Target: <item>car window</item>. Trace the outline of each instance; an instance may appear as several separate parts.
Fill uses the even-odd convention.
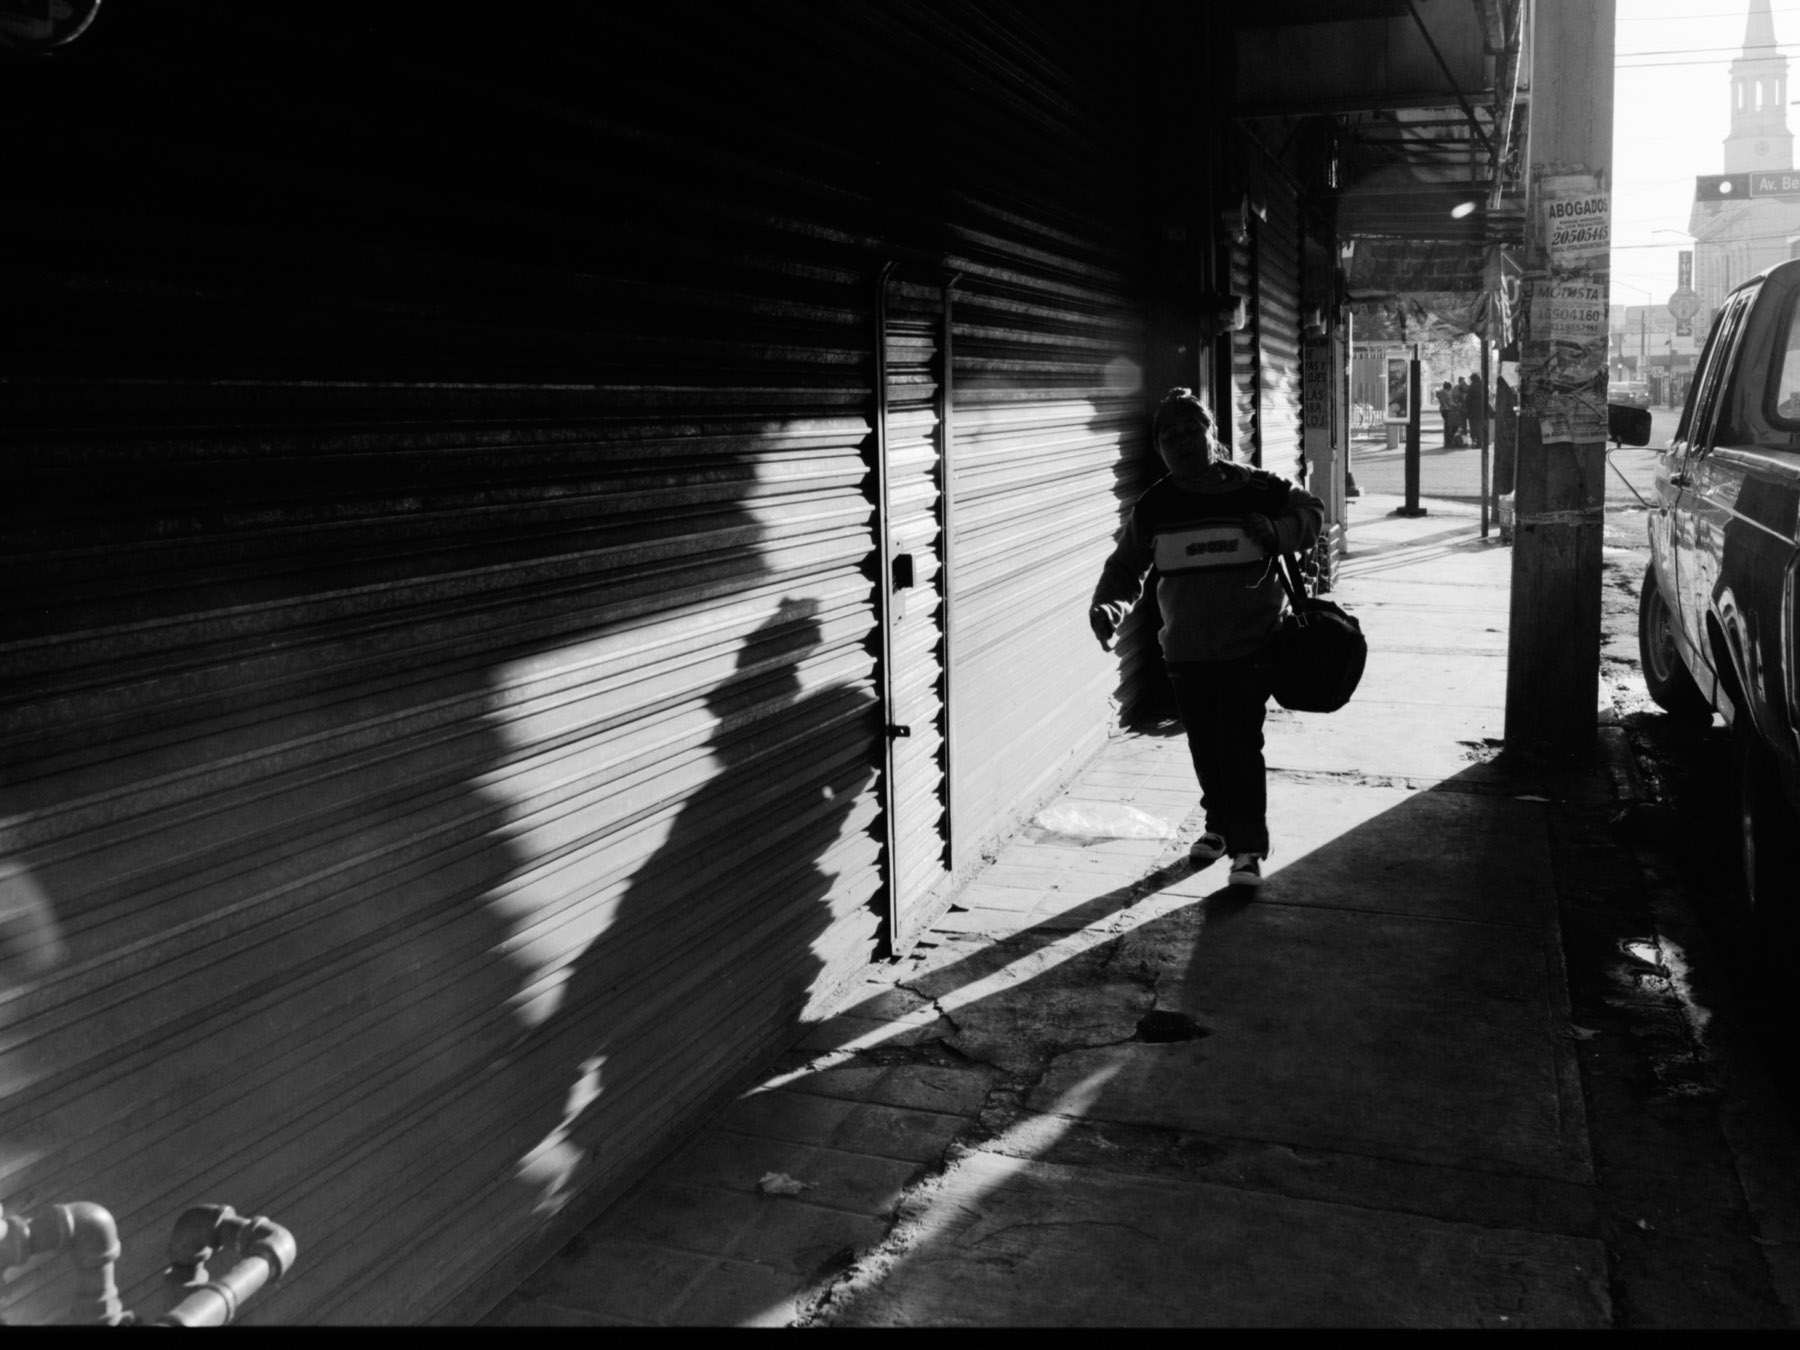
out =
[[[1701,347],[1701,355],[1690,383],[1674,436],[1677,443],[1690,440],[1690,430],[1698,421],[1698,412],[1710,389],[1710,381],[1719,348],[1719,335],[1723,328],[1727,307],[1722,306],[1714,315],[1708,335]]]
[[[1793,429],[1800,429],[1800,304],[1793,305],[1778,369],[1768,413],[1775,422]]]
[[[1678,435],[1689,442],[1688,454],[1704,454],[1721,434],[1713,424],[1719,410],[1724,404],[1724,387],[1730,376],[1735,353],[1746,325],[1745,319],[1760,287],[1748,286],[1729,297],[1714,325]]]

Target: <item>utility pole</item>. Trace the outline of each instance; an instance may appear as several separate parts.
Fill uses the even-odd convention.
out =
[[[1505,724],[1507,746],[1545,753],[1585,756],[1593,751],[1597,720],[1604,487],[1606,337],[1604,318],[1584,336],[1596,377],[1585,390],[1572,387],[1567,362],[1551,365],[1551,331],[1530,327],[1521,346],[1515,516]],[[1606,249],[1584,253],[1580,233],[1557,233],[1556,213],[1603,211],[1610,222],[1615,0],[1559,0],[1532,5],[1532,64],[1524,308],[1530,317],[1533,298],[1568,295],[1568,286],[1597,286],[1602,316],[1610,278]]]

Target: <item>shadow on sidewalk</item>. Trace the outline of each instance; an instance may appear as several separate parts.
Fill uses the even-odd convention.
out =
[[[1426,791],[1366,788],[1338,836],[1272,870],[1259,893],[1227,886],[1223,868],[1193,872],[1183,857],[1079,900],[1017,933],[931,935],[881,992],[838,1013],[892,1024],[790,1064],[748,1097],[779,1089],[791,1113],[815,1098],[923,1102],[932,1091],[964,1102],[965,1126],[943,1156],[895,1193],[886,1238],[859,1251],[759,1246],[774,1225],[750,1221],[732,1259],[810,1271],[820,1321],[862,1324],[1479,1324],[1490,1320],[1482,1292],[1513,1285],[1511,1324],[1605,1325],[1605,1285],[1565,1200],[1587,1177],[1584,1125],[1567,1024],[1542,804],[1482,765]],[[716,1187],[742,1191],[749,1206],[778,1207],[789,1244],[837,1204],[829,1175],[807,1196],[766,1196],[742,1179],[668,1178],[697,1204]],[[742,1307],[708,1306],[720,1321],[765,1320],[769,1301],[747,1298]],[[640,1204],[669,1204],[667,1185],[640,1196]],[[820,1143],[854,1150],[839,1134]]]

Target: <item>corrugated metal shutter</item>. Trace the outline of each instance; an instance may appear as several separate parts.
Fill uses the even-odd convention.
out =
[[[1232,241],[1229,245],[1230,292],[1245,299],[1245,326],[1231,335],[1233,416],[1231,420],[1233,457],[1240,462],[1260,464],[1262,413],[1260,374],[1261,367],[1259,333],[1263,313],[1257,297],[1261,278],[1257,263],[1258,254],[1255,242],[1260,223],[1252,218],[1249,237],[1242,242]]]
[[[868,26],[831,34],[842,68],[893,109],[895,135],[879,143],[881,197],[895,221],[938,208],[945,225],[927,262],[942,274],[955,276],[949,601],[944,623],[950,656],[947,767],[954,868],[978,865],[981,847],[1098,746],[1107,726],[1109,700],[1129,698],[1137,668],[1100,653],[1086,625],[1087,601],[1124,510],[1157,468],[1147,442],[1144,302],[1147,238],[1142,127],[1141,31],[1137,14],[1101,26],[1079,5],[888,4],[860,12]],[[814,8],[816,25],[840,11]]]
[[[1301,258],[1298,206],[1290,187],[1277,180],[1270,187],[1266,221],[1260,222],[1255,237],[1257,265],[1257,337],[1260,360],[1258,390],[1261,467],[1297,481],[1305,474],[1302,447],[1300,318]]]
[[[661,6],[477,34],[370,12],[356,41],[273,7],[109,7],[70,57],[9,71],[14,187],[34,204],[3,223],[8,397],[0,647],[0,854],[41,892],[68,957],[49,971],[0,970],[0,1198],[10,1212],[79,1197],[109,1205],[124,1226],[126,1301],[150,1309],[169,1223],[196,1201],[270,1214],[298,1234],[302,1269],[250,1309],[251,1321],[420,1321],[544,1238],[559,1203],[622,1185],[693,1115],[793,1033],[803,1012],[874,951],[882,887],[873,304],[876,265],[898,249],[961,276],[956,293],[949,598],[949,782],[957,865],[1097,745],[1120,675],[1087,634],[1085,602],[1120,515],[1151,466],[1145,436],[1133,29],[1096,33],[1086,10]],[[59,1316],[68,1278],[54,1263],[12,1281],[0,1312],[11,1322]],[[957,135],[887,138],[922,113]]]
[[[382,66],[384,113],[416,100],[466,165],[397,153],[404,125],[368,125],[353,81],[326,107],[296,87],[340,66],[243,55],[277,45],[250,14],[215,8],[199,23],[104,13],[82,61],[37,69],[8,111],[40,152],[14,162],[37,207],[8,225],[9,393],[0,714],[4,852],[46,896],[68,959],[0,988],[0,1194],[10,1212],[77,1197],[107,1204],[122,1222],[126,1301],[149,1310],[170,1224],[187,1204],[215,1200],[278,1218],[299,1236],[302,1268],[250,1309],[253,1321],[417,1321],[543,1228],[539,1206],[626,1177],[685,1118],[793,1031],[801,1005],[873,954],[879,882],[868,260],[837,226],[839,190],[750,115],[717,137],[596,127],[516,92],[474,85],[420,47],[417,67]],[[10,1284],[7,1320],[60,1317],[68,1278],[55,1262]],[[222,106],[258,108],[254,145],[220,146]],[[600,162],[609,176],[602,200],[574,210],[567,185]],[[693,68],[697,53],[677,38],[646,69]],[[165,182],[167,140],[196,165],[191,180]],[[294,209],[263,215],[233,199],[282,192]],[[212,186],[200,165],[243,150]],[[260,38],[225,55],[234,22]]]
[[[941,76],[945,97],[1000,102],[1016,138],[993,154],[994,172],[971,175],[944,266],[959,274],[954,312],[952,759],[955,865],[977,864],[982,843],[1080,764],[1105,737],[1109,700],[1130,698],[1137,670],[1099,652],[1085,620],[1088,601],[1125,509],[1160,469],[1148,444],[1144,297],[1148,231],[1143,218],[1143,149],[1130,120],[1141,92],[1134,28],[1093,24],[1080,9],[946,7],[938,12],[963,27]],[[993,121],[993,114],[971,107],[961,117]]]

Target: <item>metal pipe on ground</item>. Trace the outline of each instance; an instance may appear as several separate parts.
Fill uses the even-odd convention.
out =
[[[41,1253],[67,1251],[77,1271],[75,1292],[70,1309],[71,1320],[78,1324],[120,1325],[129,1317],[121,1307],[113,1270],[121,1251],[115,1220],[106,1208],[89,1202],[50,1205],[30,1216],[0,1219],[0,1270],[24,1264]]]
[[[157,1320],[156,1325],[223,1326],[233,1321],[244,1304],[261,1289],[291,1269],[297,1257],[297,1244],[289,1231],[263,1216],[246,1219],[235,1214],[230,1206],[209,1205],[190,1208],[178,1220],[169,1242],[169,1264],[164,1273],[165,1288],[176,1302]],[[233,1254],[238,1258],[221,1276],[209,1279],[205,1262],[218,1252]]]

